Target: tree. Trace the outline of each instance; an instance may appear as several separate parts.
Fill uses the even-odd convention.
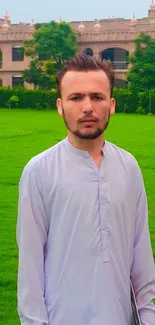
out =
[[[29,67],[31,67],[23,72],[24,80],[29,83],[34,85],[34,88],[38,87],[42,89],[48,89],[55,88],[56,86],[56,78],[55,78],[57,71],[55,64],[49,60],[47,61],[49,62],[40,61],[39,59],[35,59],[31,61]],[[48,65],[50,65],[50,74],[49,72]],[[47,65],[47,69],[46,67]]]
[[[64,22],[58,23],[51,21],[50,23],[36,24],[35,31],[31,40],[26,40],[24,43],[25,52],[26,56],[30,56],[32,59],[29,66],[29,69],[25,70],[23,74],[25,81],[32,84],[36,87],[44,88],[49,89],[55,87],[55,77],[57,72],[65,61],[75,55],[77,51],[77,39],[76,35],[69,24]]]
[[[152,40],[150,36],[146,34],[142,33],[141,33],[139,37],[135,40],[136,46],[134,53],[129,56],[129,61],[132,65],[128,72],[127,77],[129,88],[133,91],[140,92],[147,89],[150,90],[151,88],[155,88],[155,40]]]

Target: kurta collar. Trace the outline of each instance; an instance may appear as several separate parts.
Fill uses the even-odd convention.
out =
[[[69,149],[73,153],[78,156],[80,156],[86,158],[90,158],[90,156],[89,152],[82,150],[79,149],[73,146],[70,142],[68,138],[68,135],[65,139],[65,143]],[[102,151],[103,156],[105,156],[106,153],[107,141],[105,141],[103,147],[101,151]]]

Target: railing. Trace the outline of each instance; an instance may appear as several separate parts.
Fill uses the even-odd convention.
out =
[[[112,64],[113,69],[118,70],[127,70],[128,68],[128,66],[129,62],[125,61],[113,61]]]

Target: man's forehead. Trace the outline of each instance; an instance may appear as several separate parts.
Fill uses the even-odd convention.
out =
[[[105,78],[109,79],[108,78],[106,74],[103,70],[94,70],[82,71],[78,71],[70,70],[72,71],[67,71],[64,76],[62,80],[66,80],[64,81],[71,79],[81,79],[82,77],[85,78],[89,78],[91,77],[93,79]]]
[[[86,85],[84,86],[86,86],[92,82],[92,84],[95,83],[103,87],[106,83],[109,87],[109,82],[108,78],[106,74],[103,70],[97,70],[93,71],[67,71],[63,77],[61,83],[61,89],[65,88],[69,86],[75,88],[78,86]]]

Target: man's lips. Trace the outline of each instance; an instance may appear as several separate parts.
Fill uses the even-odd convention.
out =
[[[99,120],[97,118],[93,117],[84,117],[78,120],[78,124],[91,123],[99,122]]]
[[[89,119],[82,120],[81,123],[90,122],[98,122],[96,121],[98,120],[94,119],[89,118]]]

